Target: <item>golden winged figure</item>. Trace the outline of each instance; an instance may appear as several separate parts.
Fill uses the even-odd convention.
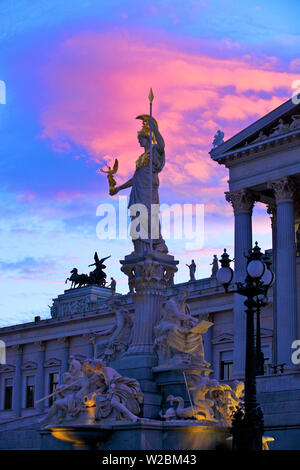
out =
[[[116,184],[116,182],[113,175],[117,173],[118,169],[118,161],[116,158],[114,164],[112,168],[107,163],[106,166],[107,170],[104,170],[103,168],[97,171],[99,173],[101,172],[107,174],[107,177],[109,185],[109,194],[112,195],[116,194],[116,188],[115,190]]]

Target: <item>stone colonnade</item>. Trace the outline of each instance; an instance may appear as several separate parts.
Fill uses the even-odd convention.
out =
[[[268,188],[274,190],[275,205],[268,208],[268,212],[272,214],[273,246],[275,265],[276,285],[274,289],[275,300],[274,336],[277,345],[275,349],[277,356],[272,358],[275,363],[284,363],[291,367],[291,345],[297,335],[297,301],[296,278],[296,262],[294,222],[294,207],[295,185],[292,178],[284,177],[269,183]],[[252,213],[255,200],[255,194],[250,189],[242,189],[237,191],[226,193],[226,200],[232,204],[234,212],[235,228],[235,235],[234,242],[235,250],[234,254],[235,260],[235,281],[244,281],[246,274],[246,260],[245,256],[252,247],[253,243],[252,236]],[[245,368],[246,320],[244,301],[242,296],[235,294],[234,305],[234,332],[233,375],[237,377],[243,377]]]

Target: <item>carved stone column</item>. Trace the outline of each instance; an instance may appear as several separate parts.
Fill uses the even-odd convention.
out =
[[[234,211],[234,218],[235,224],[234,235],[235,281],[244,281],[246,276],[246,269],[247,261],[245,256],[252,247],[252,213],[255,199],[251,191],[246,189],[242,189],[234,192],[225,192],[226,200],[231,203]],[[246,336],[246,318],[244,302],[245,298],[235,293],[234,298],[234,340],[233,363],[233,376],[237,378],[243,378],[245,373]]]
[[[16,416],[21,416],[22,408],[22,371],[23,349],[23,345],[15,345],[14,348],[16,352],[16,361],[14,381],[13,396],[13,409]]]
[[[161,394],[158,389],[153,377],[153,369],[157,364],[157,356],[153,350],[154,334],[154,328],[160,319],[162,312],[162,304],[166,292],[166,288],[171,285],[174,274],[177,270],[178,261],[175,261],[173,256],[156,252],[146,254],[134,254],[125,257],[125,260],[121,261],[122,266],[121,270],[130,277],[130,284],[135,308],[132,340],[131,344],[122,359],[112,364],[121,374],[137,379],[140,383],[144,396],[143,413],[143,417],[148,418],[157,418],[160,410],[161,400]]]
[[[277,209],[275,201],[274,204],[268,204],[267,209],[267,213],[270,215],[272,232],[272,270],[276,275],[277,270],[276,266],[277,240]],[[276,302],[277,294],[277,276],[275,276],[275,280],[272,287],[273,297],[273,334],[272,351],[272,355],[273,363],[277,365],[277,300]]]
[[[66,372],[68,371],[69,349],[69,338],[67,337],[61,337],[63,338],[58,338],[59,343],[63,344],[62,345],[62,349],[61,366],[61,375]]]
[[[177,269],[178,262],[174,260],[173,256],[154,252],[153,254],[147,254],[143,256],[137,255],[132,255],[126,256],[124,261],[121,261],[122,266],[121,270],[131,278],[131,285],[134,290],[134,300],[135,310],[133,332],[133,339],[126,355],[146,354],[153,354],[154,328],[161,316],[162,301],[165,295],[166,289],[170,284],[170,281]]]
[[[292,178],[285,177],[269,183],[269,188],[273,189],[276,200],[277,211],[276,250],[276,263],[277,285],[276,293],[277,313],[277,362],[286,364],[292,366],[291,361],[291,344],[297,337],[297,302],[296,269],[295,237],[294,228],[294,196],[296,187]]]
[[[46,395],[45,390],[45,378],[44,374],[45,374],[44,368],[45,354],[45,342],[41,341],[39,341],[38,343],[37,341],[38,351],[38,362],[37,366],[36,389],[36,401],[42,398]],[[43,401],[39,403],[38,402],[37,409],[39,412],[43,412],[45,403],[45,401]]]

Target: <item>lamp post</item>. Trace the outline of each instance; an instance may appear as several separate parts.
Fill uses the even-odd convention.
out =
[[[256,375],[264,375],[264,356],[263,352],[261,348],[261,341],[260,320],[260,312],[262,307],[266,305],[265,299],[264,296],[258,296],[256,299]]]
[[[235,282],[236,290],[230,290],[230,293],[237,293],[247,298],[244,303],[246,310],[246,353],[245,376],[245,396],[243,406],[238,408],[233,417],[231,432],[233,436],[233,450],[262,450],[262,439],[264,428],[263,415],[256,399],[256,351],[254,325],[254,315],[257,309],[257,303],[254,298],[262,295],[265,297],[268,289],[271,285],[275,276],[270,269],[270,261],[262,252],[256,241],[254,248],[250,250],[247,259],[247,274],[244,282]],[[224,287],[227,294],[233,278],[233,271],[230,266],[231,261],[228,254],[225,249],[220,261],[221,267],[217,274],[217,279]]]

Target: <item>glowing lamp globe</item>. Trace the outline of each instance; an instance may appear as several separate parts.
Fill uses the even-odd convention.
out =
[[[233,276],[233,270],[229,267],[222,267],[217,271],[217,275],[216,276],[219,283],[223,285],[227,285],[231,283]]]
[[[249,262],[249,263],[247,266],[247,271],[250,277],[254,279],[259,279],[264,274],[265,268],[265,264],[261,261],[257,259]]]

